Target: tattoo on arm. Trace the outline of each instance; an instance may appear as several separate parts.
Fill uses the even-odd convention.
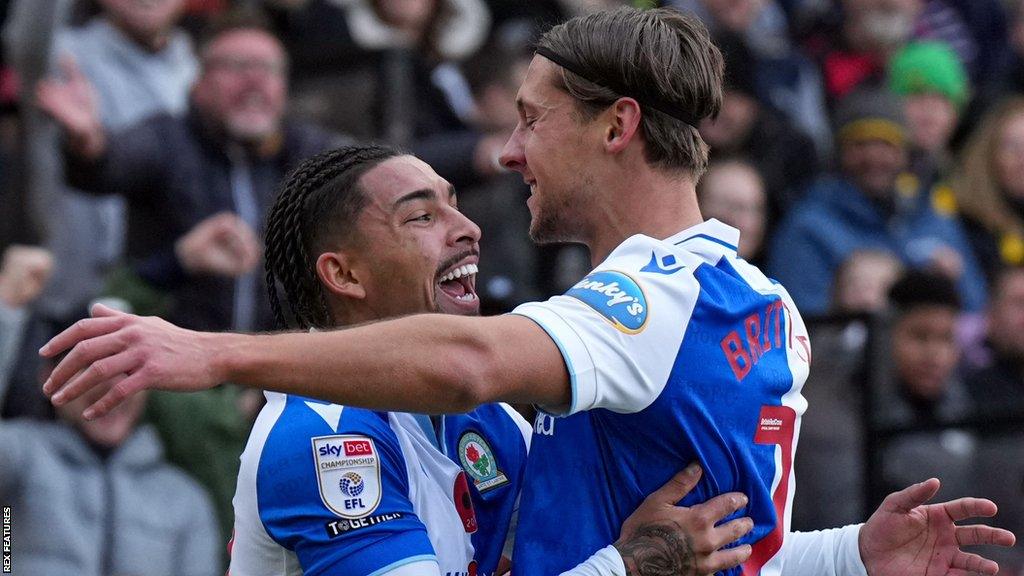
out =
[[[628,576],[696,576],[696,558],[689,539],[677,531],[676,527],[665,525],[646,525],[639,529],[626,541],[616,545],[626,567]]]

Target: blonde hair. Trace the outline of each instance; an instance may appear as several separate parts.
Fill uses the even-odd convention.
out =
[[[1024,237],[1024,220],[1015,215],[1005,198],[996,174],[995,159],[1000,141],[999,135],[1010,118],[1024,115],[1024,97],[1015,97],[1002,102],[985,117],[977,129],[972,133],[963,150],[959,169],[952,179],[952,185],[960,212],[978,222],[994,235],[1013,234]]]

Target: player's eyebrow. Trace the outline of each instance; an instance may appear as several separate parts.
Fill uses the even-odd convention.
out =
[[[403,204],[418,200],[425,200],[432,201],[437,199],[437,192],[429,188],[423,188],[405,194],[397,199],[392,205],[392,209],[397,210]],[[454,186],[449,183],[447,189],[449,200],[456,198]]]
[[[392,206],[392,210],[396,210],[403,204],[418,200],[435,200],[437,195],[433,189],[425,188],[410,192],[402,196],[395,201]]]

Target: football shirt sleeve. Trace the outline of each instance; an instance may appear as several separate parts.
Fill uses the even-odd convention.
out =
[[[571,405],[567,407],[540,407],[546,412],[564,416],[596,408],[605,408],[622,413],[640,411],[654,401],[664,388],[696,302],[698,286],[692,275],[681,268],[676,275],[642,271],[642,266],[623,258],[608,262],[609,267],[594,271],[564,294],[543,302],[522,304],[512,312],[528,317],[540,325],[557,345],[566,364],[572,387]]]
[[[339,433],[321,436],[270,436],[256,477],[260,519],[271,539],[294,552],[307,576],[337,574],[358,575],[381,574],[424,562],[436,564],[436,557],[424,525],[415,514],[409,495],[409,481],[398,439],[383,419]]]
[[[782,559],[781,573],[785,576],[867,576],[867,571],[861,559],[858,542],[859,531],[862,525],[858,524],[840,528],[809,532],[793,532],[786,534],[779,554]]]

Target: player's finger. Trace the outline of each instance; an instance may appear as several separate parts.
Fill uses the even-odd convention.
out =
[[[91,306],[90,311],[91,316],[95,318],[106,317],[120,317],[127,316],[128,313],[108,306],[101,303],[96,303]]]
[[[991,560],[982,557],[976,554],[958,551],[953,557],[949,565],[955,569],[961,569],[970,572],[992,575],[998,574],[999,569],[998,564]]]
[[[692,511],[696,512],[707,521],[713,525],[734,513],[746,505],[748,500],[744,494],[735,492],[720,495],[705,502],[691,507]]]
[[[748,517],[744,517],[730,521],[714,528],[710,537],[710,543],[715,550],[722,548],[738,540],[750,532],[754,528],[754,523],[752,519]]]
[[[89,319],[78,323],[90,322],[100,325],[100,328],[86,328],[82,330],[92,333],[98,332],[102,328],[110,328],[110,333],[102,333],[93,337],[86,336],[77,341],[75,336],[68,337],[71,341],[66,343],[75,345],[71,351],[54,369],[42,387],[44,394],[53,395],[59,392],[78,373],[97,360],[115,354],[123,349],[124,344],[122,339],[117,333],[119,318],[106,318],[104,319]],[[52,356],[63,350],[65,343],[59,343],[54,350],[40,351],[43,356]],[[61,400],[66,401],[73,397]]]
[[[725,571],[731,568],[738,566],[747,560],[750,556],[753,548],[749,545],[744,545],[739,547],[716,551],[709,555],[704,565],[700,567],[700,574],[712,574]]]
[[[975,517],[992,517],[997,513],[998,509],[995,503],[990,500],[970,497],[966,497],[942,503],[943,508],[953,521],[959,521]]]
[[[749,518],[738,518],[720,526],[716,526],[709,539],[712,545],[716,550],[732,543],[754,530],[754,521]]]
[[[114,380],[138,368],[140,364],[138,355],[133,352],[119,352],[94,361],[86,368],[70,379],[52,398],[52,404],[59,406],[73,400],[92,389],[100,385],[109,384]]]
[[[111,317],[90,318],[80,320],[54,337],[40,348],[39,353],[45,357],[53,357],[71,348],[80,342],[114,332],[123,326],[124,322],[121,316],[109,316]]]
[[[146,388],[146,378],[142,372],[136,372],[115,383],[108,392],[86,409],[83,413],[84,419],[91,420],[103,417],[131,396]]]
[[[662,486],[650,494],[646,499],[650,501],[672,506],[681,500],[695,487],[702,474],[702,470],[699,464],[695,462],[689,465],[683,470],[674,475]]]
[[[1005,547],[1012,547],[1015,543],[1015,535],[1008,530],[984,525],[972,525],[968,526],[960,526],[956,527],[956,537],[958,544],[962,546],[983,545],[993,545]]]
[[[920,483],[915,484],[887,496],[883,502],[882,507],[884,509],[905,512],[923,504],[935,496],[939,489],[940,485],[939,479],[932,478]]]

